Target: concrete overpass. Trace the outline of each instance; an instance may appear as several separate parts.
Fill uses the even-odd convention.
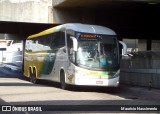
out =
[[[0,33],[7,33],[27,35],[36,33],[40,31],[51,27],[60,24],[71,22],[95,24],[106,26],[111,28],[116,31],[120,40],[124,38],[145,39],[145,41],[141,40],[140,39],[140,43],[147,45],[146,49],[151,50],[151,40],[155,39],[159,39],[160,35],[158,29],[160,25],[160,17],[158,16],[160,13],[160,0],[2,0],[0,4]]]
[[[160,1],[158,0],[55,0],[55,2],[53,2],[54,9],[53,11],[55,12],[54,17],[57,12],[57,19],[56,17],[54,18],[56,22],[60,23],[73,22],[78,22],[95,24],[104,25],[109,27],[115,30],[119,36],[120,37],[125,38],[123,37],[133,38],[137,38],[156,39],[160,36],[157,29],[160,25],[160,21],[159,23],[160,17],[157,16],[160,12]]]

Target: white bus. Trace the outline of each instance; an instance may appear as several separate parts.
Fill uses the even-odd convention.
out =
[[[117,40],[116,33],[112,30],[108,28],[102,26],[82,24],[76,23],[68,23],[51,28],[41,32],[37,34],[32,35],[27,38],[25,46],[24,59],[24,75],[30,78],[33,83],[37,83],[37,79],[43,79],[55,81],[61,83],[61,88],[65,90],[68,86],[68,84],[74,85],[97,86],[104,86],[117,87],[119,84],[120,62],[119,45],[119,41]]]

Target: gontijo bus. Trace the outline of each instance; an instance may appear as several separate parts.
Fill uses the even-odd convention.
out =
[[[100,26],[74,23],[69,23],[54,27],[28,37],[25,44],[24,61],[24,75],[30,78],[33,83],[37,83],[37,79],[44,79],[56,81],[61,83],[61,87],[65,90],[68,86],[68,84],[77,85],[101,86],[110,86],[117,87],[119,84],[120,62],[119,51],[119,43],[116,36],[116,33],[112,30],[108,28]]]

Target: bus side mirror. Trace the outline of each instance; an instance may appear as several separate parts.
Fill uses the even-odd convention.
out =
[[[78,42],[76,38],[71,36],[70,38],[72,39],[73,43],[73,51],[77,51],[78,49]]]
[[[127,54],[127,46],[124,42],[120,41],[119,42],[122,46],[123,47],[122,56],[126,56]]]

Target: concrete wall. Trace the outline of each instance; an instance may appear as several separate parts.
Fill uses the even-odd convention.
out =
[[[53,0],[53,6],[59,5],[61,3],[67,1],[65,0]]]
[[[5,21],[24,22],[43,23],[55,23],[59,24],[64,23],[69,23],[73,22],[86,23],[94,24],[95,22],[95,15],[93,11],[93,9],[75,8],[63,8],[61,9],[57,8],[53,8],[53,4],[55,7],[55,5],[60,3],[64,1],[65,0],[0,0],[0,21]]]
[[[148,40],[140,39],[138,41],[138,47],[139,51],[147,51],[147,41]],[[151,42],[151,50],[154,51],[160,51],[160,41],[158,40],[151,40],[150,44]]]
[[[0,21],[7,21],[22,22],[26,22],[43,23],[50,23],[49,20],[50,20],[49,17],[52,17],[53,13],[51,11],[50,13],[50,8],[52,8],[52,0],[0,0]]]
[[[151,50],[156,51],[160,51],[160,41],[158,40],[152,40],[151,49]]]
[[[138,50],[141,51],[146,51],[147,49],[147,40],[139,39],[138,42]]]
[[[121,75],[120,82],[121,83],[129,84],[133,85],[144,86],[149,87],[160,88],[160,52],[157,52],[150,51],[146,52],[139,52],[135,54],[134,55],[134,56],[129,59],[125,59],[121,60],[121,72],[120,77]]]

